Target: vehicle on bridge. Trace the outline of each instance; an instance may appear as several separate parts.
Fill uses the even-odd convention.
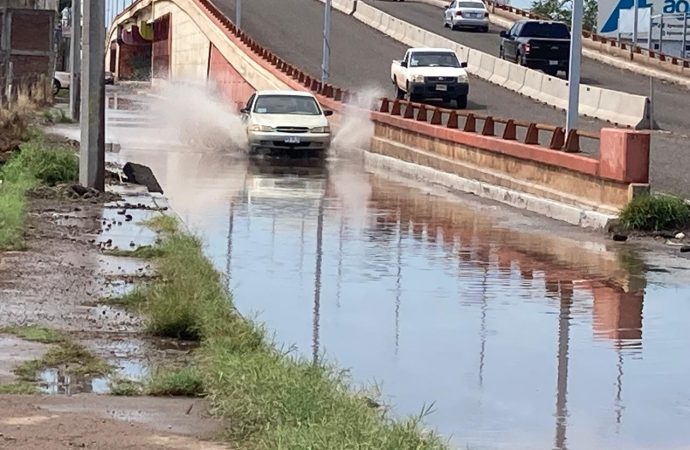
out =
[[[468,99],[469,87],[468,75],[465,69],[467,64],[459,61],[453,50],[444,48],[410,48],[406,52],[402,60],[393,60],[391,67],[391,79],[396,88],[398,99],[407,98],[411,101],[440,99],[445,102],[456,101],[458,108],[466,108]]]
[[[454,30],[461,28],[473,28],[485,32],[489,32],[489,13],[484,3],[480,0],[453,0],[451,4],[444,10],[444,27],[449,27]]]
[[[332,115],[332,111],[324,110],[314,95],[308,92],[284,90],[286,91],[258,91],[250,97],[246,105],[241,111],[242,119],[246,126],[250,153],[258,153],[262,151],[288,151],[292,153],[301,153],[319,156],[324,156],[331,141],[331,132],[327,117]]]
[[[500,32],[501,40],[499,52],[499,57],[533,69],[541,70],[550,75],[556,76],[559,71],[564,71],[567,79],[569,67],[570,43],[571,36],[567,25],[561,22],[533,20],[523,20],[515,23],[509,31]]]

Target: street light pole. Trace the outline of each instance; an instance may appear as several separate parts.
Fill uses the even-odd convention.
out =
[[[70,116],[72,120],[79,121],[80,109],[80,90],[81,42],[81,0],[72,0],[72,18],[70,48]]]
[[[566,132],[577,128],[579,112],[579,95],[580,81],[581,59],[582,24],[583,18],[583,0],[573,0],[573,6],[571,28],[571,42],[568,83],[569,81],[569,90],[568,107],[566,117]]]
[[[82,44],[84,51],[81,78],[82,91],[81,102],[81,131],[80,154],[80,170],[79,179],[81,185],[102,191],[104,190],[105,164],[105,69],[104,65],[105,55],[105,0],[89,0],[84,3],[84,29]]]
[[[325,4],[324,15],[323,38],[323,48],[322,71],[322,75],[321,79],[322,83],[327,83],[329,78],[330,72],[330,42],[331,26],[332,0],[326,0]]]
[[[241,28],[242,8],[242,0],[235,0],[236,8],[236,18],[235,23],[237,28]]]
[[[638,41],[638,22],[639,4],[639,0],[633,0],[634,4],[634,15],[633,20],[634,18],[633,29],[633,44],[631,49],[631,53],[634,52],[635,47],[637,47]]]

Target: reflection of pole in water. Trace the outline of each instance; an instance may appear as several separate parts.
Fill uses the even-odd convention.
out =
[[[556,425],[555,448],[558,450],[567,450],[566,442],[567,420],[567,397],[569,346],[569,335],[571,315],[572,297],[572,283],[568,286],[567,282],[560,282],[560,307],[558,337],[558,357],[557,378],[556,411]]]
[[[230,287],[231,268],[232,250],[232,239],[234,223],[234,203],[232,199],[230,202],[229,220],[228,237],[227,255],[227,259],[226,274],[227,278],[228,290]]]
[[[304,257],[305,235],[305,217],[303,212],[301,222],[300,250],[300,257],[299,270],[300,282],[302,281],[303,265]]]
[[[321,281],[322,251],[323,231],[324,199],[322,198],[319,205],[317,224],[317,236],[316,259],[314,294],[313,327],[313,361],[315,365],[318,361],[319,343],[319,331],[320,309]]]
[[[399,326],[400,309],[401,299],[401,272],[402,266],[401,262],[402,252],[402,225],[400,208],[398,210],[397,215],[398,229],[397,264],[396,289],[395,310],[395,355],[398,356],[400,331]]]
[[[488,264],[484,264],[484,273],[482,283],[482,295],[481,314],[480,337],[481,341],[480,354],[479,377],[479,385],[481,389],[483,386],[483,374],[485,357],[485,353],[487,333],[486,327],[487,305]]]
[[[275,261],[274,260],[275,245],[276,225],[276,213],[274,208],[273,212],[272,221],[271,242],[271,262]]]
[[[339,309],[340,305],[341,293],[342,273],[343,253],[343,244],[344,222],[344,217],[342,213],[340,218],[339,235],[339,242],[338,259],[337,280],[336,301],[336,305]]]
[[[620,431],[620,425],[622,421],[623,408],[622,395],[623,364],[623,356],[619,347],[616,351],[618,356],[617,367],[617,372],[618,370],[616,381],[617,388],[616,397],[615,407],[616,413],[617,435]]]

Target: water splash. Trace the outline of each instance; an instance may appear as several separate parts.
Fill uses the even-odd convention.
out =
[[[367,88],[358,92],[356,101],[352,104],[347,104],[343,110],[341,122],[332,142],[334,149],[339,150],[368,149],[370,141],[374,134],[374,124],[370,117],[369,111],[377,104],[379,98],[384,95],[383,91],[378,88]]]
[[[194,81],[175,81],[162,83],[157,89],[156,98],[152,103],[151,109],[154,125],[178,139],[181,143],[191,146],[222,150],[244,150],[247,146],[247,140],[246,133],[239,114],[233,109],[233,102],[228,101],[218,94],[210,83]]]

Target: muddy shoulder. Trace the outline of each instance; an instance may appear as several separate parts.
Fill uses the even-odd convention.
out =
[[[94,447],[99,448],[227,448],[211,441],[222,432],[223,424],[209,414],[207,401],[197,398],[128,397],[108,395],[113,379],[143,380],[159,367],[181,367],[189,363],[195,345],[174,340],[154,339],[144,333],[144,324],[140,316],[108,301],[126,293],[135,284],[154,275],[149,261],[113,255],[109,250],[129,250],[154,243],[157,236],[141,223],[156,210],[147,203],[148,193],[141,189],[125,189],[126,195],[92,195],[87,192],[76,193],[64,186],[59,189],[34,193],[30,198],[24,251],[0,252],[0,384],[0,402],[3,410],[0,416],[0,448],[43,449],[48,441],[52,448]],[[73,369],[83,361],[57,363],[53,368],[45,364],[47,354],[61,352],[60,345],[79,349],[108,371],[89,368]],[[12,394],[14,388],[28,392]],[[31,365],[42,359],[44,364]]]

